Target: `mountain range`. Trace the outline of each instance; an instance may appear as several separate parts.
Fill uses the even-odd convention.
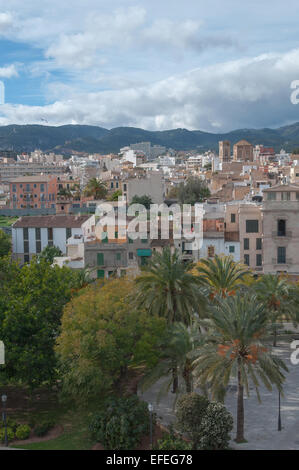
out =
[[[259,144],[274,147],[277,152],[282,148],[290,152],[299,146],[299,121],[293,124],[274,129],[267,128],[259,129],[240,129],[225,133],[213,133],[197,130],[177,129],[161,131],[152,131],[131,127],[117,127],[110,130],[101,127],[85,125],[66,125],[57,127],[42,125],[16,125],[0,126],[0,150],[10,150],[18,152],[26,152],[40,149],[46,152],[53,151],[67,156],[75,152],[98,153],[118,153],[121,147],[140,142],[149,142],[178,150],[191,150],[196,149],[200,151],[218,149],[218,141],[223,140],[228,140],[233,144],[242,139],[246,139],[254,145]]]

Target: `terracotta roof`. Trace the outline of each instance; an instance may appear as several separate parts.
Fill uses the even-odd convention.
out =
[[[46,175],[40,175],[36,176],[23,176],[15,178],[10,180],[11,183],[19,183],[26,182],[30,183],[39,182],[47,182],[51,180],[51,179],[56,176]]]
[[[83,223],[91,217],[88,215],[76,216],[78,215],[53,215],[51,216],[26,216],[22,217],[13,224],[13,228],[75,228],[80,228]]]

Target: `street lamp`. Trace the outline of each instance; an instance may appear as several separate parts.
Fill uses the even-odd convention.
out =
[[[7,428],[6,411],[6,409],[7,395],[3,394],[1,397],[2,405],[3,409],[2,414],[2,418],[4,425],[4,431],[5,433],[4,438],[5,442],[5,446],[8,446]]]
[[[153,447],[153,405],[154,404],[150,403],[148,405],[148,410],[150,414],[150,448],[152,451]]]
[[[281,431],[282,430],[281,419],[281,394],[279,390],[278,403],[278,431]]]

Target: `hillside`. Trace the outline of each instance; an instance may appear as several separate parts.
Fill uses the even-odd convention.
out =
[[[119,127],[109,130],[101,127],[82,125],[66,125],[57,127],[40,125],[18,125],[0,126],[0,150],[11,150],[19,152],[31,151],[38,149],[69,155],[73,152],[104,153],[119,152],[120,147],[143,141],[147,141],[178,150],[187,150],[196,149],[200,150],[217,149],[219,140],[230,140],[232,144],[243,138],[249,140],[253,145],[260,144],[274,147],[278,152],[282,147],[289,151],[299,146],[299,122],[276,129],[240,129],[222,134],[217,134],[199,131],[190,131],[186,129],[177,129],[162,131],[148,131],[143,129],[130,127]]]

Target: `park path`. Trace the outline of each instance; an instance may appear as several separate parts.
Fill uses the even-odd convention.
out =
[[[281,341],[276,349],[275,347],[273,352],[283,359],[289,369],[289,373],[286,373],[286,380],[284,386],[284,395],[281,399],[281,408],[282,430],[278,432],[278,393],[276,389],[268,391],[261,385],[260,392],[262,403],[258,402],[254,389],[250,390],[250,396],[245,398],[245,436],[248,442],[241,444],[237,444],[231,440],[231,447],[236,449],[265,450],[299,450],[299,365],[293,365],[290,360],[290,356],[293,350],[290,347],[290,343],[286,341]],[[171,393],[162,397],[159,403],[156,401],[159,391],[165,380],[161,379],[149,389],[143,393],[139,392],[140,398],[148,402],[153,403],[158,418],[163,424],[168,425],[174,422],[175,418],[173,409],[174,401],[174,397]],[[232,414],[236,423],[236,407],[237,403],[236,386],[233,381],[225,399],[225,405]],[[232,434],[233,439],[235,436],[235,428]]]

